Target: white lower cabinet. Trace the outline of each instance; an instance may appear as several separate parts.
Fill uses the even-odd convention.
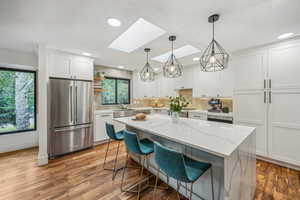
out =
[[[269,108],[269,151],[270,157],[277,160],[281,160],[295,165],[300,166],[300,115],[300,89],[295,90],[284,90],[272,91],[271,97],[271,102]]]
[[[264,101],[264,91],[244,91],[242,92],[238,92],[234,94],[234,123],[247,126],[256,127],[256,153],[261,156],[268,156],[267,147],[267,115],[266,104]]]
[[[207,120],[207,112],[189,112],[188,115],[188,117],[192,119]]]
[[[125,125],[120,123],[113,120],[113,111],[105,111],[97,112],[96,110],[94,120],[94,142],[97,143],[109,139],[107,135],[106,130],[105,123],[108,123],[113,124],[116,132],[120,131],[125,129]]]
[[[108,137],[106,131],[105,124],[106,122],[111,123],[112,123],[113,119],[113,113],[111,112],[100,112],[102,113],[97,113],[95,114],[94,123],[94,142],[100,142],[104,140],[108,139]]]

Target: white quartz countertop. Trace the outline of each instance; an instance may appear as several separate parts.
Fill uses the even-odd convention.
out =
[[[255,131],[255,127],[250,127],[237,125],[214,122],[207,121],[203,120],[197,120],[186,118],[180,118],[179,123],[173,123],[169,116],[153,114],[154,115],[147,115],[147,120],[143,121],[136,121],[132,120],[133,117],[118,118],[114,120],[119,122],[164,138],[173,141],[183,144],[214,154],[218,156],[225,157],[230,156],[233,151],[239,147],[245,139]]]

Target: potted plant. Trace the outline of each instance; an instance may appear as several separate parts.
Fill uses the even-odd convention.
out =
[[[189,102],[181,95],[180,96],[174,97],[169,97],[170,101],[170,109],[172,120],[173,122],[177,123],[179,119],[179,114],[182,110],[183,108],[188,106]]]

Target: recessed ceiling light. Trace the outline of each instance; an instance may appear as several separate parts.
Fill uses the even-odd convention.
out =
[[[92,54],[87,52],[83,52],[82,55],[87,56],[91,56]]]
[[[133,24],[124,32],[109,45],[109,48],[119,50],[124,52],[129,53],[150,42],[162,35],[166,32],[166,31],[155,25],[147,21],[142,18],[140,18]]]
[[[195,57],[194,56],[193,61],[199,61],[200,59],[200,57]]]
[[[285,39],[290,37],[294,35],[294,33],[285,33],[280,35],[276,38],[281,39]]]
[[[190,45],[186,45],[184,46],[176,49],[175,48],[173,52],[176,58],[180,58],[200,52],[200,50]],[[158,56],[157,56],[151,59],[160,62],[166,62],[169,57],[170,57],[171,53],[171,51],[170,51]]]
[[[113,27],[120,27],[121,25],[121,21],[115,18],[108,18],[107,21],[108,24]]]
[[[122,69],[126,67],[123,66],[122,65],[118,66],[118,68]]]

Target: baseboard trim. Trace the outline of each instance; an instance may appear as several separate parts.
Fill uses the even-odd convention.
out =
[[[288,168],[293,169],[299,171],[300,171],[300,166],[298,166],[288,163],[281,161],[280,161],[273,159],[265,157],[258,155],[256,155],[256,158],[264,161],[272,163],[278,165]]]
[[[107,143],[108,142],[108,138],[107,140],[95,141],[93,145],[96,146]]]
[[[49,164],[48,163],[48,154],[41,154],[43,155],[38,155],[38,166],[41,166]]]

